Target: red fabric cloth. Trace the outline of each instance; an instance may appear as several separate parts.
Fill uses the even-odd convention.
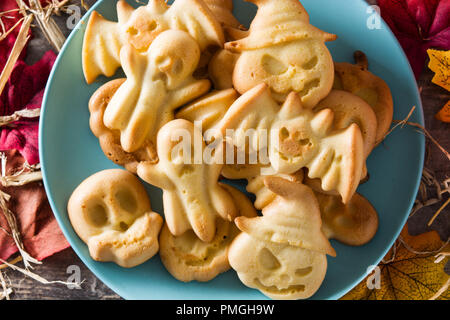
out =
[[[450,0],[378,0],[378,4],[383,18],[387,23],[394,33],[402,46],[409,60],[417,79],[420,75],[427,60],[427,55],[426,51],[430,48],[435,48],[445,50],[450,50]]]
[[[19,187],[0,187],[0,189],[10,195],[11,199],[8,203],[8,208],[15,214],[24,245],[27,252],[37,259],[41,260],[70,246],[61,232],[53,215],[41,182],[35,182]],[[0,230],[0,258],[5,260],[18,251],[13,239],[4,230]],[[7,152],[7,171],[9,175],[21,168],[24,162],[24,158],[15,150]],[[10,230],[4,214],[0,211],[0,226],[9,232]]]

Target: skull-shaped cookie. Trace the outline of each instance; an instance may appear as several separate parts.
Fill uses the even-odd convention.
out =
[[[325,276],[327,265],[326,254],[336,255],[334,250],[321,230],[321,222],[319,206],[311,189],[299,183],[290,181],[277,177],[266,177],[265,182],[266,187],[277,195],[276,199],[263,209],[263,216],[252,218],[238,217],[235,221],[239,229],[243,232],[233,241],[229,253],[230,264],[245,285],[259,290],[266,295],[274,299],[304,299],[313,295],[320,286]]]
[[[300,96],[305,107],[312,108],[329,93],[333,84],[334,72],[332,57],[325,45],[325,41],[335,40],[336,36],[329,34],[318,29],[309,24],[309,16],[298,0],[248,0],[258,5],[258,10],[249,30],[248,36],[242,39],[226,43],[225,48],[230,51],[240,53],[233,74],[233,85],[242,94],[261,83],[268,84],[275,99],[281,103],[291,91],[297,92]]]
[[[237,211],[230,194],[217,183],[222,167],[221,160],[224,153],[219,150],[220,146],[216,149],[204,150],[207,148],[203,139],[201,131],[190,122],[181,118],[168,123],[159,130],[157,141],[157,147],[159,162],[155,164],[141,162],[138,167],[138,175],[145,181],[163,189],[163,200],[166,222],[172,235],[179,236],[191,228],[202,241],[209,242],[213,240],[216,230],[216,221],[218,217],[231,221],[235,218]],[[211,158],[204,161],[204,156],[209,154]]]
[[[299,96],[292,91],[281,108],[272,97],[267,85],[261,84],[242,95],[230,108],[218,127],[222,135],[233,142],[239,149],[250,150],[250,152],[260,152],[266,148],[273,174],[283,173],[292,174],[304,167],[308,168],[308,174],[310,178],[320,178],[324,190],[337,190],[342,197],[344,203],[349,200],[356,190],[360,180],[364,161],[364,148],[362,134],[357,124],[353,124],[342,130],[333,129],[334,115],[332,109],[325,109],[316,113],[309,109],[303,108]],[[234,129],[232,136],[227,136],[227,130]],[[252,130],[256,133],[246,137],[245,133]],[[267,139],[262,139],[264,132]],[[246,141],[249,136],[250,143]],[[270,173],[264,172],[265,176]]]
[[[121,64],[119,53],[123,45],[131,45],[135,49],[144,53],[158,35],[169,29],[186,31],[194,38],[200,47],[201,51],[205,51],[209,46],[222,47],[224,40],[223,32],[220,24],[202,0],[177,0],[171,7],[163,0],[150,0],[146,6],[141,6],[134,10],[125,0],[121,0],[117,3],[118,23],[106,20],[94,11],[89,20],[85,35],[83,46],[83,70],[88,83],[92,82],[100,75],[112,76]]]
[[[187,32],[176,30],[169,30],[163,32],[154,40],[146,53],[142,54],[138,52],[131,46],[125,46],[121,52],[121,60],[127,79],[120,87],[114,95],[107,107],[104,114],[104,122],[107,127],[121,132],[121,145],[126,152],[133,152],[141,148],[143,144],[149,141],[156,145],[156,135],[159,129],[166,123],[174,119],[174,110],[178,107],[201,95],[209,90],[210,84],[208,80],[195,80],[192,75],[198,63],[200,55],[200,50],[195,40]]]
[[[216,233],[213,240],[208,243],[201,241],[192,230],[188,230],[180,236],[173,236],[165,223],[160,235],[160,256],[163,263],[166,268],[176,279],[186,282],[193,281],[209,281],[216,277],[220,273],[227,271],[230,267],[228,260],[228,250],[232,240],[240,233],[233,222],[228,221],[218,218],[216,221]],[[221,184],[230,194],[238,211],[239,216],[253,217],[257,216],[257,212],[248,198],[242,193],[229,185]]]
[[[143,186],[133,174],[123,170],[114,169],[102,171],[91,176],[84,181],[75,189],[68,202],[68,209],[69,217],[73,227],[78,235],[88,246],[91,257],[98,261],[112,261],[123,267],[127,268],[136,266],[146,261],[155,255],[159,248],[158,235],[163,223],[161,216],[151,210],[150,202]]]

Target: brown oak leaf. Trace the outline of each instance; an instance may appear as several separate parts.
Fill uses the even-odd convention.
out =
[[[447,261],[448,257],[436,264],[435,251],[441,249],[444,244],[435,230],[416,236],[410,236],[407,224],[402,231],[399,240],[396,241],[396,251],[392,247],[383,261],[387,261],[379,264],[380,285],[378,290],[377,288],[369,289],[368,282],[368,278],[365,279],[346,295],[341,299],[346,300],[427,300],[434,296],[448,282],[450,277],[445,273],[444,268]],[[450,294],[449,290],[445,290],[438,299],[447,300],[450,298]],[[369,275],[369,282],[372,283],[375,272]],[[425,254],[417,254],[419,253],[430,252]]]

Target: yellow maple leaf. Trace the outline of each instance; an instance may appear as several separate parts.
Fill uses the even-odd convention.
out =
[[[397,240],[396,244],[387,255],[384,260],[378,267],[379,281],[379,285],[378,289],[373,285],[369,288],[368,283],[373,284],[373,274],[369,276],[359,284],[355,288],[342,298],[344,300],[424,300],[429,299],[448,283],[450,276],[445,273],[444,268],[447,261],[448,257],[437,263],[433,252],[442,248],[443,243],[436,231],[429,232],[416,236],[409,235],[407,225],[401,232],[401,240]],[[450,296],[448,288],[442,293],[438,299],[449,300]],[[417,252],[426,253],[424,254],[418,254]]]
[[[448,123],[450,123],[450,99],[446,104],[436,115],[436,119]]]
[[[428,67],[434,72],[435,72],[435,76],[433,77],[432,82],[444,88],[448,91],[450,91],[450,50],[446,51],[436,50],[432,49],[428,49],[427,52],[429,56],[430,60]]]

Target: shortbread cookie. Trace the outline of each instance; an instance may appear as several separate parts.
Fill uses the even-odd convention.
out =
[[[376,146],[382,141],[389,130],[392,123],[393,115],[393,99],[390,89],[383,79],[376,76],[369,71],[367,59],[362,52],[355,52],[355,59],[358,64],[354,65],[348,63],[335,63],[335,79],[334,88],[336,89],[348,91],[358,96],[367,102],[374,110],[377,120],[377,132],[375,142]]]
[[[269,160],[274,174],[282,173],[287,174],[292,174],[305,167],[309,169],[308,174],[310,178],[320,178],[324,190],[337,190],[342,197],[345,204],[355,192],[360,180],[364,161],[364,148],[362,135],[358,125],[354,124],[343,130],[333,130],[334,115],[332,109],[325,109],[317,113],[302,107],[300,99],[296,93],[292,92],[281,108],[274,100],[266,84],[261,84],[241,96],[230,108],[218,127],[224,137],[227,129],[234,129],[234,134],[231,140],[239,149],[250,149],[252,153],[267,148]],[[254,134],[246,135],[242,134],[252,129]]]
[[[222,25],[222,26],[226,26],[235,28],[239,28],[241,25],[237,19],[234,16],[232,12],[233,8],[233,0],[203,0],[209,8],[216,18]]]
[[[264,184],[271,191],[277,195],[276,199],[262,210],[263,216],[251,219],[244,217],[239,217],[235,219],[235,223],[240,230],[247,233],[261,240],[290,245],[335,256],[336,254],[321,229],[322,223],[319,205],[314,193],[310,188],[300,183],[291,181],[278,177],[265,177]]]
[[[273,299],[306,299],[313,295],[319,288],[325,276],[327,267],[326,254],[336,255],[321,229],[321,221],[319,207],[313,192],[306,186],[277,177],[268,177],[264,180],[268,189],[278,195],[274,201],[263,209],[263,217],[250,218],[238,217],[235,221],[237,226],[242,232],[233,242],[229,251],[229,261],[232,268],[237,271],[239,278],[245,285],[259,290],[264,294]]]
[[[209,243],[203,242],[197,237],[193,231],[189,230],[180,236],[173,236],[165,223],[160,236],[160,256],[163,263],[166,268],[172,276],[181,281],[187,282],[195,280],[198,281],[210,281],[219,274],[227,271],[230,267],[228,260],[228,249],[232,241],[239,232],[234,223],[218,218],[216,222],[217,229],[213,240]],[[231,195],[238,210],[238,215],[253,217],[257,216],[257,212],[247,197],[236,189],[228,185],[221,184]]]
[[[214,91],[202,97],[182,108],[176,113],[175,117],[179,119],[185,119],[193,122],[201,123],[203,133],[209,130],[216,130],[218,124],[224,116],[230,107],[236,100],[238,96],[237,92],[233,89],[226,89],[228,90]]]
[[[95,136],[99,139],[100,145],[105,155],[112,161],[119,165],[124,166],[129,172],[136,173],[138,163],[142,161],[154,162],[157,161],[157,157],[156,150],[153,143],[144,144],[142,148],[132,153],[124,152],[120,143],[120,132],[108,128],[104,125],[103,118],[105,110],[112,97],[120,86],[127,80],[125,78],[113,80],[100,87],[92,96],[89,103],[90,117],[90,127]]]
[[[208,67],[209,75],[214,85],[214,89],[221,90],[231,88],[233,87],[233,73],[237,59],[238,59],[239,55],[230,51],[222,49],[216,52],[216,53],[212,58],[210,62]]]
[[[150,202],[144,187],[134,175],[124,170],[114,169],[102,171],[91,176],[84,181],[75,189],[68,202],[68,214],[73,227],[78,235],[88,246],[91,257],[97,261],[112,261],[123,267],[130,268],[145,262],[156,254],[159,248],[158,235],[163,223],[162,217],[151,210]]]
[[[277,195],[270,190],[266,187],[264,181],[268,177],[260,175],[248,179],[248,183],[246,189],[248,192],[253,193],[256,197],[254,204],[255,208],[259,210],[263,209],[267,206],[274,201]],[[299,171],[291,175],[281,174],[276,175],[276,176],[292,182],[302,183],[304,176],[303,170],[299,170]]]
[[[200,56],[200,50],[195,40],[187,32],[176,30],[169,30],[161,33],[152,43],[146,53],[142,54],[138,52],[130,45],[124,46],[121,52],[121,62],[128,79],[119,88],[109,103],[104,114],[104,124],[110,129],[120,131],[120,139],[122,148],[127,152],[133,152],[140,149],[145,144],[152,142],[155,146],[157,132],[164,124],[174,119],[174,110],[184,104],[200,96],[209,90],[210,84],[208,80],[195,80],[192,75],[197,66]]]
[[[333,125],[335,129],[344,129],[348,127],[353,123],[356,123],[360,129],[363,137],[364,145],[364,154],[366,158],[369,156],[375,145],[375,141],[377,132],[377,120],[372,108],[363,100],[354,94],[345,91],[337,90],[332,90],[328,96],[320,102],[313,110],[317,112],[328,108],[334,111],[334,118]]]
[[[326,236],[331,239],[335,239],[345,244],[355,246],[360,246],[366,244],[375,236],[378,226],[378,216],[376,211],[369,201],[365,198],[357,193],[355,193],[351,200],[347,204],[343,204],[339,197],[315,193],[319,203],[323,222],[322,229]]]
[[[207,6],[202,0],[177,0],[171,7],[163,0],[150,0],[147,5],[135,9],[123,0],[117,2],[118,23],[109,21],[101,17],[98,13],[94,11],[88,23],[83,44],[83,69],[87,83],[92,83],[100,75],[112,76],[121,64],[119,55],[121,48],[125,45],[131,45],[135,49],[141,52],[146,52],[152,42],[158,35],[167,30],[181,30],[189,33],[199,45],[201,51],[205,51],[209,47],[223,47],[224,37],[221,26]]]
[[[327,259],[325,254],[293,246],[260,240],[244,232],[235,238],[229,250],[228,258],[231,266],[237,273],[243,284],[247,286],[258,290],[271,299],[282,300],[291,300],[306,299],[312,296],[320,287],[325,277],[327,268]]]
[[[279,102],[284,101],[290,92],[295,91],[300,95],[303,105],[307,108],[311,108],[328,95],[333,85],[334,71],[332,58],[330,53],[325,45],[325,41],[335,40],[336,36],[322,31],[309,24],[309,16],[298,0],[248,0],[258,5],[258,10],[249,30],[248,36],[242,39],[226,43],[224,48],[240,54],[233,73],[233,83],[236,90],[242,94],[259,84],[266,83],[270,88],[275,99]]]
[[[157,149],[160,162],[155,164],[141,162],[138,167],[138,174],[144,181],[163,189],[163,200],[166,222],[171,233],[176,236],[180,236],[191,228],[202,241],[209,242],[213,240],[216,230],[216,221],[218,217],[231,221],[236,217],[237,211],[231,197],[227,191],[217,183],[222,167],[222,158],[221,145],[215,150],[207,150],[200,130],[187,120],[180,119],[169,122],[158,133]],[[209,151],[210,157],[207,162],[203,160],[202,156],[206,155]]]

